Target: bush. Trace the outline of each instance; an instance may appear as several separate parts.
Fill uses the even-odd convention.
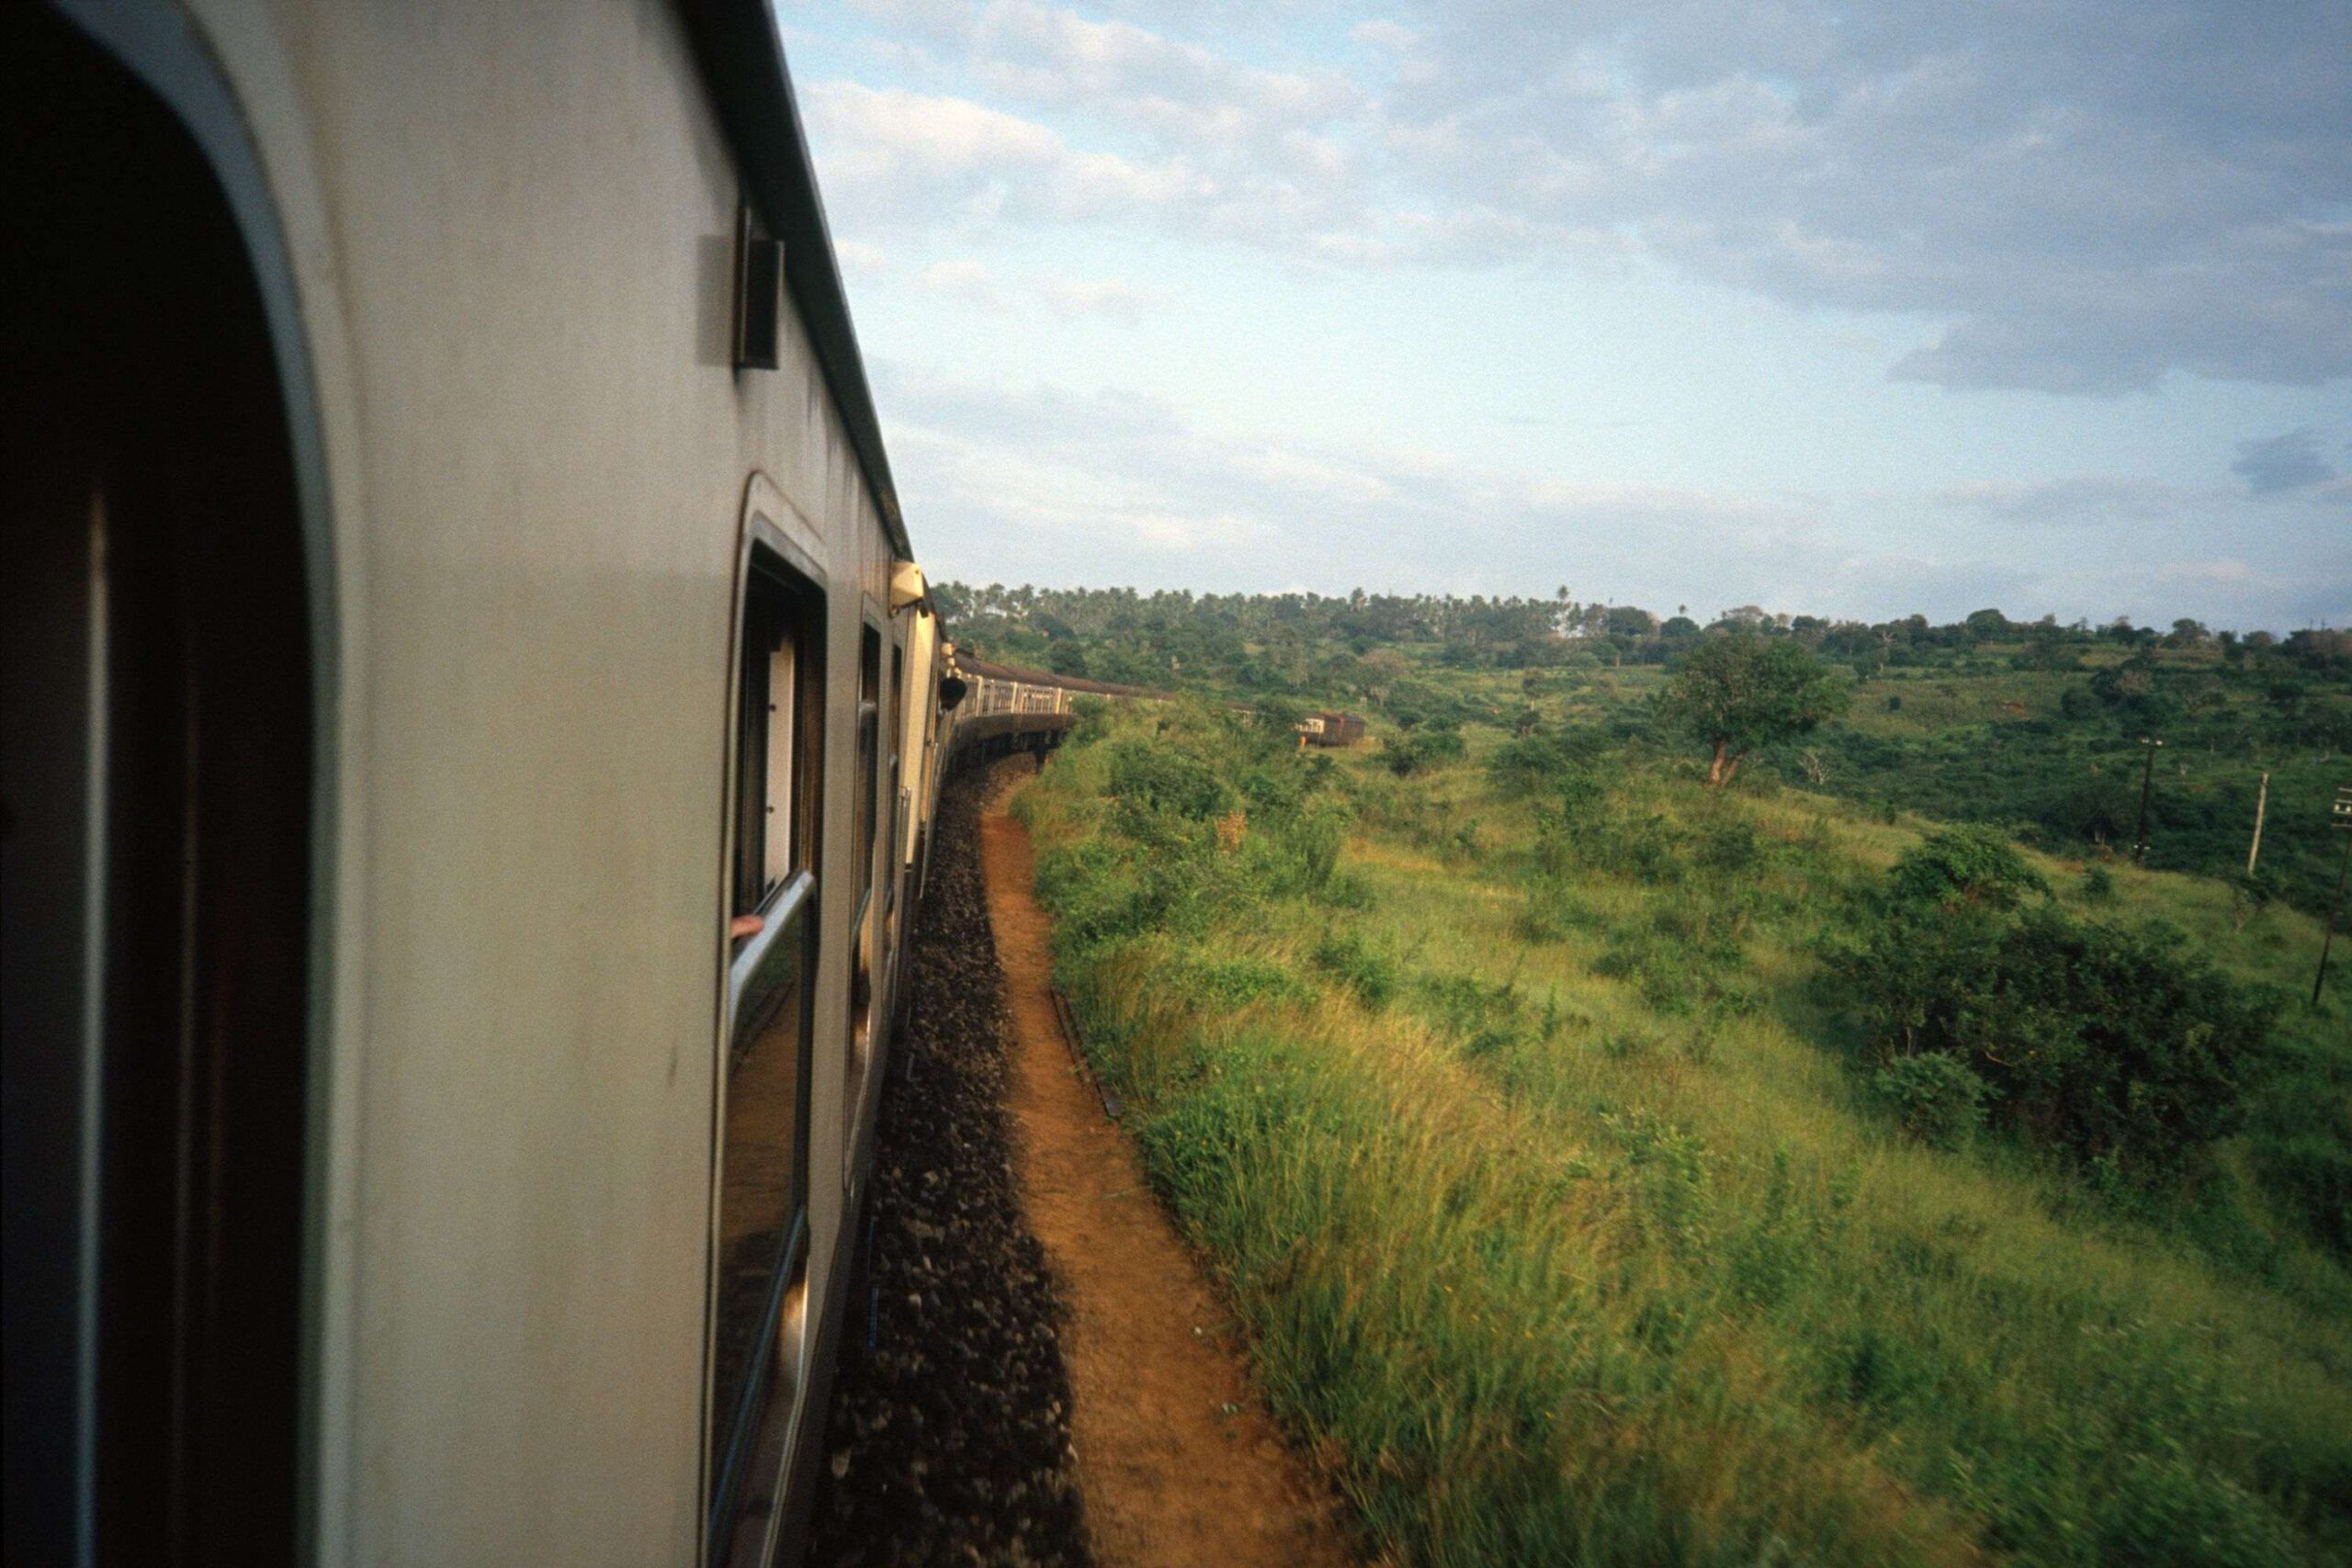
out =
[[[1497,792],[1510,798],[1559,791],[1574,795],[1595,792],[1599,787],[1590,766],[1609,747],[1609,737],[1590,726],[1560,729],[1538,728],[1503,743],[1488,760],[1487,768]]]
[[[1528,879],[1525,898],[1514,922],[1515,934],[1532,944],[1562,941],[1570,931],[1597,923],[1599,918],[1584,906],[1567,884],[1557,877],[1540,873]]]
[[[2115,883],[2112,874],[2104,866],[2095,863],[2086,866],[2082,874],[2081,890],[2084,900],[2096,905],[2103,905],[2112,901],[2115,895]]]
[[[1383,759],[1392,773],[1404,777],[1442,762],[1457,761],[1464,756],[1467,749],[1458,729],[1450,725],[1424,727],[1387,745]]]
[[[2352,1255],[2352,1145],[2321,1128],[2306,1128],[2278,1139],[2255,1141],[2253,1150],[2256,1167],[2267,1188],[2278,1196],[2314,1235],[2339,1253]]]
[[[2278,896],[2278,883],[2267,872],[2258,871],[2242,874],[2233,882],[2233,921],[2234,929],[2242,930],[2247,922],[2259,914]]]
[[[1739,873],[1752,869],[1762,857],[1762,847],[1753,825],[1743,818],[1724,818],[1709,823],[1699,834],[1697,859],[1700,864],[1711,870],[1725,873]]]
[[[1110,792],[1125,805],[1165,811],[1192,819],[1206,819],[1225,814],[1232,805],[1232,794],[1207,764],[1174,745],[1162,741],[1130,738],[1113,742],[1108,754]]]
[[[1301,1002],[1316,1000],[1316,990],[1276,962],[1245,955],[1219,957],[1190,953],[1169,965],[1172,987],[1190,999],[1225,1012],[1257,1001]]]
[[[2049,895],[2048,883],[2023,860],[2007,838],[1986,828],[1964,828],[1936,832],[1898,858],[1891,874],[1891,888],[1897,902],[1917,907],[1969,906],[1997,910],[2014,908],[2029,894]]]
[[[1398,965],[1386,955],[1371,950],[1356,933],[1326,931],[1310,956],[1315,966],[1342,983],[1366,1009],[1376,1011],[1385,1007],[1396,994],[1399,979]]]
[[[2234,1130],[2241,1094],[2264,1066],[2274,1004],[2238,987],[2168,927],[2132,929],[2078,922],[2047,904],[2012,916],[1962,897],[1940,904],[1897,903],[1858,949],[1839,955],[1838,964],[1860,999],[1882,1062],[1941,1054],[1963,1064],[1988,1085],[1993,1115],[2033,1141],[2064,1149],[2080,1159],[2142,1173],[2177,1168],[2188,1152]]]
[[[1984,1124],[1989,1089],[1984,1080],[1955,1055],[1936,1052],[1897,1058],[1876,1070],[1870,1081],[1872,1095],[1891,1111],[1907,1132],[1934,1146],[1948,1149],[1962,1144]]]

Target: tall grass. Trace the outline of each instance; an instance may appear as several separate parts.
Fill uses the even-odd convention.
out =
[[[1211,714],[1123,716],[1104,740],[1069,748],[1020,803],[1039,840],[1039,890],[1059,917],[1057,959],[1098,1069],[1122,1088],[1155,1185],[1217,1269],[1276,1408],[1329,1467],[1379,1551],[1426,1563],[2352,1561],[2352,1294],[2340,1264],[2279,1224],[2269,1269],[2249,1269],[2016,1147],[1982,1141],[1946,1152],[1905,1136],[1844,1066],[1814,942],[1905,830],[1798,797],[1731,803],[1647,775],[1620,784],[1620,818],[1659,823],[1666,856],[1546,850],[1533,808],[1485,795],[1471,767],[1418,779],[1331,774],[1295,794],[1261,786],[1238,827],[1138,809],[1135,751],[1119,794],[1110,759],[1122,736],[1181,752],[1231,780],[1294,762]],[[1345,812],[1356,829],[1339,868],[1302,880],[1291,841]],[[2158,897],[2129,877],[2124,900]]]

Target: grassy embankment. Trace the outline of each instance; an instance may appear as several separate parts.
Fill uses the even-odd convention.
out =
[[[1024,795],[1067,987],[1098,1067],[1123,1089],[1153,1179],[1250,1327],[1259,1374],[1279,1411],[1324,1458],[1382,1551],[1417,1562],[2248,1562],[2352,1558],[2352,1285],[2342,1261],[2267,1201],[2238,1139],[2165,1198],[2104,1191],[2050,1159],[1988,1134],[1948,1152],[1906,1138],[1862,1090],[1820,944],[1921,825],[1813,795],[1719,796],[1657,771],[1620,773],[1610,806],[1620,869],[1538,873],[1533,808],[1497,795],[1476,761],[1399,780],[1366,764],[1300,759],[1209,714],[1172,708],[1100,718]],[[2101,916],[2160,911],[2249,980],[2292,982],[2312,922],[2276,906],[2246,920],[2220,885],[2121,869]],[[2344,1021],[2288,1011],[2279,1032],[2341,1094]],[[2083,879],[2041,861],[2071,903]]]

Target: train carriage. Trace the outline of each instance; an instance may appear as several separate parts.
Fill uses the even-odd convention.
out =
[[[7,1536],[11,1562],[759,1563],[792,1551],[852,1266],[860,1182],[951,716],[940,705],[943,646],[899,510],[768,6],[753,0],[683,6],[82,0],[0,19],[13,255],[6,563]]]

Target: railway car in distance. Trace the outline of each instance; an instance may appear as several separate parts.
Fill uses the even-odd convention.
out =
[[[1351,746],[1363,737],[1365,727],[1363,719],[1359,716],[1347,712],[1327,711],[1306,714],[1297,726],[1303,744],[1327,748],[1341,748]]]
[[[539,7],[274,0],[65,0],[0,16],[9,230],[5,679],[6,1550],[9,1562],[757,1564],[791,1557],[808,1495],[933,799],[955,721],[941,701],[938,627],[901,513],[766,0]]]

